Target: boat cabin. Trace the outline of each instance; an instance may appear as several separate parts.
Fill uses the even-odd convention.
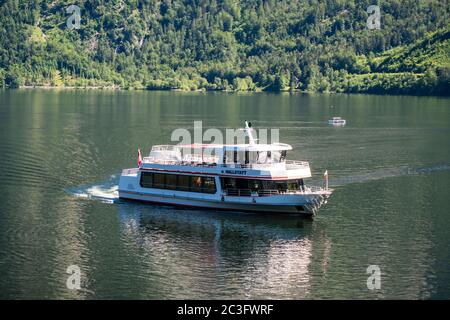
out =
[[[275,165],[278,163],[285,163],[288,150],[293,150],[289,144],[275,143],[277,144],[261,144],[253,145],[249,144],[237,145],[192,144],[190,145],[164,145],[154,146],[151,151],[149,157],[144,157],[144,163],[186,164],[191,165],[205,165],[237,167],[243,168],[248,167],[254,167],[258,165]]]

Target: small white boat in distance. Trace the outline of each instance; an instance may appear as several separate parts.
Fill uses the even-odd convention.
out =
[[[328,120],[328,124],[336,126],[342,126],[346,125],[346,120],[341,118],[342,117],[333,117],[332,119]]]
[[[120,177],[119,188],[119,198],[189,208],[203,208],[219,210],[248,211],[263,213],[289,213],[313,215],[332,193],[333,190],[328,188],[328,173],[324,174],[326,183],[324,188],[305,185],[304,180],[311,177],[309,162],[286,160],[287,151],[292,150],[291,145],[280,143],[260,144],[253,138],[251,124],[246,122],[245,132],[249,139],[249,144],[212,144],[166,145],[153,146],[149,156],[141,159],[139,151],[138,168],[124,169]]]

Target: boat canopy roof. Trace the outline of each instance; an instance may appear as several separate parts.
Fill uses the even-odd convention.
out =
[[[222,144],[196,144],[178,145],[163,145],[153,146],[152,151],[158,150],[162,150],[189,149],[215,150],[230,151],[247,151],[251,152],[272,151],[283,151],[292,150],[292,146],[288,144],[281,143],[265,144],[236,144],[232,145]]]
[[[292,146],[288,144],[281,143],[263,144],[258,144],[254,138],[252,132],[251,123],[245,120],[245,128],[242,129],[249,138],[249,144],[204,144],[198,143],[182,145],[160,145],[152,147],[152,152],[166,152],[171,151],[178,152],[182,149],[186,149],[205,150],[217,152],[217,153],[231,151],[233,152],[238,151],[260,152],[277,151],[281,152],[282,151],[292,150]]]

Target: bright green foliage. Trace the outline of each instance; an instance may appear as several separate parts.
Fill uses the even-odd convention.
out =
[[[249,91],[264,90],[280,91],[299,90],[326,92],[366,92],[373,93],[448,94],[449,54],[449,27],[450,7],[446,0],[375,0],[381,7],[381,30],[367,30],[366,23],[368,15],[365,9],[375,1],[329,0],[85,0],[78,1],[6,0],[0,2],[0,86],[16,87],[21,85],[78,86],[117,86],[129,89],[157,89]],[[66,23],[69,16],[65,9],[73,3],[81,7],[81,29],[68,30]]]

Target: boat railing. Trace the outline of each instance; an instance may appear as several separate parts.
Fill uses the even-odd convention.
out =
[[[323,187],[313,186],[309,186],[304,189],[308,192],[310,192],[314,193],[318,192],[322,192],[332,190],[330,189],[325,188]]]
[[[243,197],[247,196],[248,197],[253,196],[260,197],[269,196],[293,193],[291,194],[298,193],[302,193],[302,191],[298,190],[292,190],[282,191],[275,189],[264,189],[260,190],[242,189],[237,189],[231,188],[233,189],[225,189],[224,191],[226,196],[234,196]]]
[[[233,163],[219,164],[224,167],[241,168],[256,169],[260,169],[269,168],[267,169],[275,168],[279,167],[279,169],[294,170],[296,169],[309,168],[309,163],[304,161],[287,160],[283,162],[263,163],[257,163],[245,164]]]
[[[288,160],[283,161],[285,162],[261,163],[224,163],[218,164],[219,160],[218,156],[203,156],[195,154],[185,154],[182,160],[174,159],[170,159],[152,156],[144,157],[143,160],[144,163],[152,163],[168,165],[176,165],[199,166],[217,166],[229,168],[246,169],[268,169],[275,168],[279,166],[285,168],[288,170],[293,170],[305,168],[309,168],[309,163],[304,161]]]
[[[287,160],[285,161],[286,165],[286,169],[288,170],[304,168],[309,168],[309,162],[303,161],[291,160]]]
[[[313,186],[309,187],[302,187],[302,189],[294,190],[289,190],[267,189],[258,190],[244,189],[238,189],[234,188],[224,189],[224,195],[228,196],[247,197],[254,196],[259,197],[279,195],[296,194],[314,193],[327,191],[327,189],[320,187]]]
[[[122,172],[122,176],[134,176],[138,174],[139,170],[139,168],[132,168],[128,169],[123,169]]]
[[[289,190],[283,191],[276,189],[264,189],[260,190],[242,189],[236,189],[232,188],[230,189],[225,189],[224,191],[226,196],[256,196],[260,197],[277,195],[284,194],[296,194],[303,193],[303,191],[301,190]]]
[[[259,190],[258,193],[259,196],[266,196],[279,195],[280,193],[280,191],[275,189],[265,189],[263,190]]]
[[[230,196],[236,196],[240,197],[245,196],[249,197],[256,194],[249,189],[225,189],[225,195]]]
[[[177,146],[173,145],[155,145],[154,147],[153,145],[151,151],[172,151],[180,149]]]
[[[168,159],[160,158],[152,156],[148,156],[150,157],[144,157],[143,160],[144,163],[151,163],[164,164],[175,165],[180,163],[182,161],[172,159]]]
[[[220,164],[220,166],[224,167],[244,169],[256,169],[269,168],[273,168],[277,166],[283,166],[283,163],[278,163],[274,162],[274,163],[226,163]]]
[[[215,164],[218,162],[219,158],[220,157],[214,156],[205,155],[197,154],[185,154],[182,161],[184,162],[204,163]]]

